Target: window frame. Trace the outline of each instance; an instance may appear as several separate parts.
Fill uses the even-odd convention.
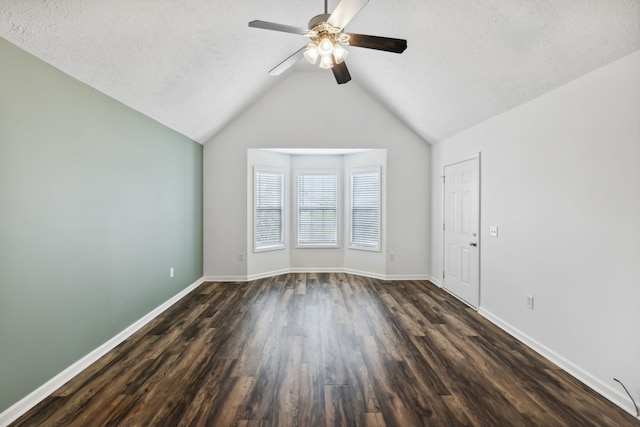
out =
[[[295,210],[294,217],[295,215],[294,236],[295,242],[294,246],[298,249],[335,249],[341,247],[341,226],[342,222],[341,213],[341,196],[342,192],[341,185],[341,179],[339,170],[333,168],[327,169],[315,169],[297,169],[295,175],[295,188],[294,192],[295,202],[294,206]],[[336,188],[335,197],[335,221],[336,225],[335,234],[336,238],[334,243],[321,243],[317,242],[313,243],[301,243],[299,234],[300,230],[300,214],[299,179],[301,175],[329,175],[335,177]]]
[[[349,169],[349,175],[348,200],[349,204],[348,211],[348,234],[349,242],[348,249],[376,252],[381,252],[382,246],[382,170],[381,166],[374,166],[372,167],[359,167]],[[354,186],[354,175],[372,174],[374,172],[377,176],[378,191],[377,194],[377,240],[375,245],[370,245],[359,242],[354,242],[354,198],[353,194]]]
[[[253,221],[253,231],[254,253],[278,250],[282,250],[286,248],[287,223],[286,219],[287,211],[286,197],[287,193],[287,171],[281,168],[254,166],[254,182],[253,188],[254,192]],[[277,242],[272,242],[259,247],[258,237],[258,227],[257,223],[259,206],[258,205],[258,176],[260,173],[276,175],[279,175],[281,180],[281,195],[280,201],[281,217],[280,240]]]

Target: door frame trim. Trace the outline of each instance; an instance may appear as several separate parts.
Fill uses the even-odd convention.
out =
[[[480,311],[482,297],[481,276],[482,240],[481,222],[482,194],[482,157],[480,151],[451,162],[444,164],[442,168],[442,222],[445,224],[446,195],[445,190],[445,168],[451,166],[471,160],[477,159],[478,163],[478,244],[478,258],[477,269],[478,291],[477,306],[475,307],[466,301],[449,291],[445,286],[445,279],[442,280],[442,289],[460,301],[477,311]],[[445,270],[445,233],[442,229],[442,270],[444,274]]]

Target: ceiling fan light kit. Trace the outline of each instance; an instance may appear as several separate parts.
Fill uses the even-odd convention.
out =
[[[307,44],[304,53],[305,58],[310,64],[316,65],[319,56],[321,58],[319,68],[332,68],[334,64],[341,64],[346,58],[349,52],[341,45],[348,44],[349,37],[348,34],[343,34],[339,28],[336,28],[327,23],[331,15],[327,14],[322,14],[311,19],[309,23],[309,31],[306,35],[312,39],[311,43]]]
[[[327,13],[327,1],[325,0],[325,13],[313,17],[309,22],[307,29],[257,20],[249,22],[249,27],[285,32],[302,35],[310,38],[311,42],[307,44],[271,70],[268,74],[279,75],[303,57],[310,63],[326,69],[331,68],[338,84],[345,84],[352,79],[344,62],[349,53],[344,47],[348,45],[397,53],[402,53],[407,47],[407,40],[357,34],[344,33],[343,29],[368,2],[368,0],[342,0],[331,15]]]

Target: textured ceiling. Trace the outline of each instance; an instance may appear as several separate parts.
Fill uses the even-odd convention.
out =
[[[347,61],[354,83],[361,86],[428,142],[436,143],[462,130],[534,98],[573,79],[640,49],[640,0],[405,0],[372,0],[347,27],[346,31],[408,39],[408,49],[401,55],[352,47]],[[270,77],[266,72],[304,44],[305,37],[248,28],[248,22],[257,19],[304,27],[311,17],[323,12],[322,0],[60,0],[0,0],[0,36],[79,80],[203,144],[260,95],[288,76]],[[293,71],[311,67],[303,61]],[[339,1],[329,0],[330,12]],[[321,70],[329,79],[334,79],[330,71]]]

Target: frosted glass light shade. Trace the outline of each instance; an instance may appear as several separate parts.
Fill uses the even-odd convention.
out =
[[[329,38],[325,37],[319,41],[318,46],[319,54],[322,56],[328,56],[332,54],[334,49],[334,44]]]
[[[304,52],[304,56],[306,60],[310,63],[315,65],[319,56],[318,46],[314,43],[309,43],[311,44],[308,44],[306,49]]]
[[[332,68],[334,64],[333,59],[331,55],[322,55],[320,58],[320,62],[319,67],[322,68]]]
[[[348,55],[348,51],[342,47],[339,43],[336,43],[335,48],[334,46],[333,54],[335,61],[336,64],[341,64],[339,63],[345,62],[344,61]]]

